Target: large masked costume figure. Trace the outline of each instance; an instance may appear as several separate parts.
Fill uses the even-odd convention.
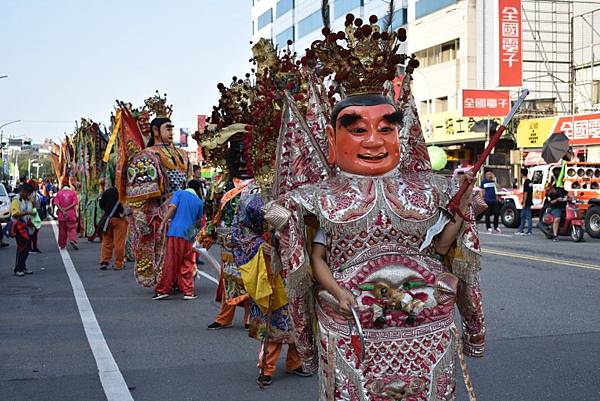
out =
[[[253,186],[252,171],[248,167],[247,153],[244,146],[247,135],[247,125],[251,119],[249,107],[253,92],[249,81],[234,77],[229,88],[221,83],[217,85],[221,95],[218,106],[214,106],[207,129],[195,138],[205,151],[207,162],[214,167],[222,169],[224,173],[208,193],[206,210],[207,224],[199,236],[200,242],[208,249],[216,240],[221,248],[221,259],[220,278],[216,296],[216,301],[221,303],[221,309],[209,329],[216,329],[231,326],[237,306],[244,308],[244,322],[248,321],[248,297],[232,253],[231,230],[238,204],[242,196],[250,191]]]
[[[101,192],[100,181],[104,175],[105,165],[102,161],[102,157],[105,151],[107,143],[106,135],[102,131],[97,123],[82,118],[81,124],[77,129],[73,139],[73,143],[75,150],[75,174],[80,185],[79,190],[79,212],[81,229],[84,236],[91,240],[95,237],[96,227],[103,213],[99,205],[99,199]]]
[[[469,355],[482,355],[485,331],[478,278],[479,264],[479,244],[468,203],[462,202],[462,216],[446,227],[430,246],[419,251],[429,228],[437,221],[440,211],[457,188],[457,183],[433,174],[410,90],[410,73],[419,63],[396,53],[400,42],[405,40],[405,30],[381,34],[373,16],[368,26],[348,15],[345,34],[325,31],[326,39],[313,44],[305,59],[306,65],[323,65],[322,75],[335,73],[335,81],[342,84],[346,97],[335,106],[330,116],[321,117],[329,122],[327,147],[315,146],[320,141],[298,114],[293,102],[289,101],[282,126],[278,154],[278,181],[274,189],[280,198],[267,212],[272,223],[278,226],[278,254],[285,277],[290,309],[305,370],[319,370],[319,400],[453,400],[455,388],[455,358],[457,350]],[[397,64],[408,63],[399,92],[393,92],[391,81],[396,75]],[[454,322],[455,303],[459,307],[463,323],[463,340],[457,333]],[[348,43],[343,47],[336,42],[342,38]],[[319,231],[314,240],[311,235],[317,227]]]
[[[135,271],[137,282],[146,287],[155,286],[161,271],[165,234],[159,230],[166,202],[174,191],[182,189],[191,175],[190,165],[187,154],[184,150],[173,145],[173,126],[169,117],[171,113],[171,108],[165,106],[166,100],[158,95],[145,101],[146,106],[155,111],[157,117],[151,121],[147,147],[130,158],[126,171],[126,199],[132,210],[129,234],[133,248],[133,256],[135,260]],[[122,130],[126,133],[128,129],[135,130],[133,126],[124,119]],[[125,139],[121,145],[128,149],[129,143]]]

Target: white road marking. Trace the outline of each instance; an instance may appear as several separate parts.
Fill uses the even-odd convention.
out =
[[[511,238],[516,236],[513,234],[505,234],[499,233],[501,234],[496,233],[492,233],[481,231],[480,230],[480,234],[482,234],[496,237],[498,236],[503,237],[507,237]]]
[[[493,255],[530,260],[538,262],[542,262],[560,265],[564,266],[580,268],[592,270],[600,271],[600,265],[596,265],[587,263],[573,262],[575,261],[557,259],[544,257],[537,255],[532,256],[524,254],[503,251],[495,249],[489,249],[485,247],[482,250],[483,253],[493,254]]]
[[[132,401],[134,400],[104,337],[86,293],[85,289],[72,261],[68,251],[65,249],[59,251],[69,278],[87,339],[93,354],[98,370],[99,377],[105,394],[108,401]],[[56,222],[52,221],[53,231],[58,242],[58,227]]]
[[[197,273],[202,276],[208,279],[214,283],[218,285],[219,281],[212,276],[198,269],[197,268]]]

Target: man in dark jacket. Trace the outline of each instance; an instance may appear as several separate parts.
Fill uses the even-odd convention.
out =
[[[124,216],[124,210],[119,201],[119,195],[116,188],[112,187],[103,192],[99,201],[99,206],[105,212],[106,220],[102,219],[101,223],[103,227],[98,227],[102,238],[100,262],[100,270],[106,270],[112,258],[114,251],[114,270],[122,270],[125,256],[125,247],[128,228],[128,224],[127,220]]]

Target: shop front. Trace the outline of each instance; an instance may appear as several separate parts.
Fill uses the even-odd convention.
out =
[[[451,170],[455,168],[474,164],[478,157],[484,150],[489,131],[492,135],[496,128],[502,121],[498,118],[486,119],[462,116],[456,111],[443,112],[425,115],[421,117],[422,126],[425,139],[428,146],[436,145],[444,149],[448,157],[447,169]],[[510,153],[515,145],[510,136],[506,135],[499,143],[490,159],[490,164],[507,165]]]

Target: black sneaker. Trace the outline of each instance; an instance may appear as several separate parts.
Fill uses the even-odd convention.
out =
[[[309,377],[313,375],[314,374],[310,373],[304,371],[302,366],[301,366],[294,370],[289,371],[291,370],[286,371],[286,373],[291,374],[293,374],[302,377]]]
[[[559,242],[559,240],[558,236],[554,236],[552,239],[553,242]]]
[[[26,269],[22,271],[24,272],[23,273],[27,275],[29,275],[33,274],[33,271]]]
[[[259,385],[268,386],[271,384],[272,384],[272,377],[267,375],[259,375],[257,379],[257,382]]]
[[[231,327],[231,323],[230,325],[223,325],[219,323],[215,322],[214,322],[208,326],[207,329],[210,330],[218,330]]]
[[[155,293],[155,294],[152,298],[152,300],[161,300],[169,297],[169,294],[165,294]]]
[[[99,269],[102,270],[107,270],[109,264],[105,262],[101,263],[100,262],[100,266]]]
[[[249,331],[250,327],[250,324],[245,324],[244,326],[244,330],[247,331]]]
[[[9,244],[7,243],[0,243],[0,248],[4,248],[9,246]]]
[[[39,248],[35,248],[35,249],[30,250],[30,253],[42,253],[40,249],[39,251]]]

